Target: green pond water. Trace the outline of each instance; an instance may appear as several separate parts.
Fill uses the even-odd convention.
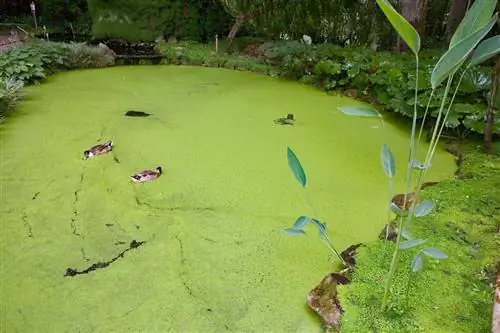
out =
[[[27,88],[27,98],[8,122],[0,127],[1,149],[1,241],[1,332],[150,332],[320,332],[320,323],[305,304],[306,295],[333,267],[326,248],[318,239],[317,230],[307,228],[308,237],[289,237],[281,231],[302,214],[314,215],[327,222],[331,239],[342,249],[354,243],[375,240],[386,219],[387,184],[378,159],[382,143],[389,142],[399,164],[395,191],[402,191],[408,140],[407,128],[388,123],[383,131],[375,120],[347,117],[336,110],[336,106],[359,104],[347,98],[330,96],[308,87],[263,76],[218,69],[183,67],[142,66],[68,72],[56,75],[42,85]],[[308,190],[315,213],[307,206],[303,191],[289,170],[286,158],[287,144],[297,153],[308,175]],[[451,155],[439,150],[428,180],[450,178],[455,168]],[[165,172],[157,181],[133,185],[128,177],[136,171],[161,165]],[[83,150],[106,140],[114,140],[114,152],[83,161]],[[109,266],[76,276],[63,276],[68,268],[82,271],[96,263],[109,261],[118,256]],[[272,120],[293,112],[297,120],[295,126],[277,126]],[[140,110],[154,114],[148,118],[124,117],[126,110]],[[146,243],[119,256],[134,241]]]

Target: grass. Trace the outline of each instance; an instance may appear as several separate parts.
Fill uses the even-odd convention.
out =
[[[426,259],[424,270],[413,276],[407,300],[403,297],[407,290],[412,256],[417,250],[401,251],[400,256],[400,269],[395,276],[391,291],[393,295],[389,303],[390,312],[384,314],[379,311],[381,295],[390,257],[379,260],[383,241],[374,242],[361,249],[357,257],[357,266],[350,285],[339,287],[339,296],[345,312],[343,319],[341,332],[488,332],[491,324],[492,286],[495,269],[494,264],[500,260],[500,234],[499,230],[500,216],[500,206],[498,199],[500,192],[500,143],[496,143],[497,155],[485,156],[478,147],[465,146],[466,158],[459,171],[457,179],[445,181],[424,191],[422,196],[436,200],[436,209],[429,215],[414,222],[414,236],[425,235],[429,238],[427,245],[434,244],[450,256],[447,260],[440,261]]]

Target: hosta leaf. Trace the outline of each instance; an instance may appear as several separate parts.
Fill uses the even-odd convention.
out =
[[[490,68],[473,67],[468,69],[463,76],[462,80],[459,87],[459,91],[467,93],[475,93],[479,91],[489,89],[491,85],[491,77]]]
[[[457,70],[471,52],[486,35],[495,24],[498,18],[498,14],[495,14],[487,24],[479,30],[471,34],[462,40],[446,52],[443,55],[435,66],[431,76],[431,85],[433,89],[440,85],[444,80]]]
[[[370,117],[375,117],[382,118],[382,115],[377,111],[373,109],[365,107],[360,107],[354,106],[352,107],[338,107],[339,110],[344,113],[351,116]]]
[[[291,149],[292,148],[287,147],[287,157],[289,166],[295,178],[296,178],[303,188],[305,187],[307,182],[306,175],[299,160],[295,154]]]
[[[440,250],[436,248],[428,247],[430,248],[426,248],[421,251],[422,252],[426,255],[432,258],[437,259],[445,259],[449,257]]]
[[[304,228],[304,227],[307,223],[309,219],[305,216],[300,216],[295,222],[293,226],[293,229],[295,229],[299,230]]]
[[[427,215],[430,213],[434,206],[434,204],[432,200],[427,199],[427,200],[422,201],[420,204],[415,207],[414,212],[414,216],[417,217],[422,217]]]
[[[414,257],[411,263],[411,268],[413,272],[417,272],[423,269],[423,256],[421,252],[418,252]]]
[[[466,13],[464,17],[453,35],[450,41],[449,49],[450,49],[456,45],[462,40],[485,25],[490,19],[494,11],[498,1],[490,0],[476,0],[469,9]]]
[[[398,33],[408,46],[413,52],[414,54],[418,54],[420,47],[420,37],[418,33],[414,27],[402,16],[396,11],[389,1],[385,0],[375,0],[380,8],[393,27]]]
[[[401,250],[409,249],[420,245],[426,242],[428,240],[426,239],[412,239],[410,240],[402,241],[399,245],[398,249],[399,248]]]
[[[391,179],[395,176],[396,170],[395,160],[394,156],[391,151],[387,145],[388,144],[384,144],[382,145],[381,154],[381,160],[383,169],[386,175]]]
[[[285,230],[284,228],[284,232],[289,235],[294,236],[303,236],[307,234],[302,230],[291,228],[286,228]]]
[[[500,35],[497,35],[490,38],[484,40],[478,45],[473,54],[470,60],[469,66],[477,65],[486,61],[493,57],[499,53],[500,53]]]

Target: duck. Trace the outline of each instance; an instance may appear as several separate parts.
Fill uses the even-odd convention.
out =
[[[157,166],[155,170],[145,170],[134,174],[134,175],[130,176],[131,180],[135,183],[139,183],[154,180],[161,176],[163,171],[161,166]]]
[[[108,152],[112,150],[113,141],[109,140],[104,143],[96,145],[87,150],[84,151],[84,159],[86,159],[93,156],[103,154]]]
[[[277,124],[284,125],[294,125],[294,120],[295,122],[294,115],[290,113],[288,113],[286,118],[279,118],[273,121]]]

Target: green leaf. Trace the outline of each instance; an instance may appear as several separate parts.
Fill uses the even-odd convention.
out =
[[[344,113],[351,116],[370,117],[375,117],[382,118],[382,115],[377,111],[373,109],[365,107],[358,107],[354,106],[352,107],[338,107],[339,110]]]
[[[321,223],[319,220],[315,219],[311,219],[312,223],[318,228],[319,232],[319,236],[321,237],[326,231],[326,225],[325,223]]]
[[[488,60],[496,55],[500,52],[500,35],[496,35],[496,36],[483,40],[477,47],[474,52],[470,60],[469,67],[472,66],[477,65]]]
[[[302,230],[300,230],[292,228],[287,228],[283,230],[286,232],[285,233],[292,236],[303,236],[307,234]]]
[[[418,252],[414,257],[411,263],[411,268],[413,272],[417,272],[423,269],[423,256],[421,252]]]
[[[387,0],[375,0],[393,27],[413,52],[413,53],[417,55],[420,49],[420,37],[418,33],[414,27],[402,16],[401,16]]]
[[[399,216],[407,216],[408,214],[408,212],[407,211],[402,209],[399,207],[393,202],[391,202],[389,206],[390,211],[394,213]]]
[[[433,209],[434,205],[433,201],[429,199],[422,201],[419,205],[415,207],[414,212],[414,216],[417,217],[422,217],[428,215],[431,211]]]
[[[409,249],[420,245],[426,242],[428,240],[426,239],[410,239],[412,240],[407,240],[400,243],[398,249],[403,250]]]
[[[437,259],[446,259],[449,257],[440,250],[436,248],[428,247],[430,248],[426,248],[421,251],[422,252],[426,255],[432,258]]]
[[[305,225],[306,225],[309,220],[306,216],[300,216],[295,222],[292,228],[298,230],[299,230],[303,229]]]
[[[498,14],[495,14],[488,23],[481,29],[462,40],[456,45],[443,54],[434,68],[431,75],[431,82],[432,90],[436,88],[447,78],[452,74],[455,73],[470,53],[488,33],[497,21]]]
[[[388,144],[383,144],[382,147],[381,154],[381,158],[383,169],[386,175],[391,179],[395,176],[396,170],[395,160],[394,156],[391,151],[387,145]]]
[[[401,233],[401,236],[406,239],[409,240],[413,239],[413,237],[409,231],[408,229],[404,228]]]
[[[452,37],[450,41],[449,49],[453,48],[456,45],[461,41],[470,35],[484,26],[492,16],[498,1],[490,0],[476,0],[466,13],[460,24],[455,32]]]
[[[307,182],[306,175],[302,167],[300,162],[295,154],[291,149],[292,148],[287,147],[287,154],[288,164],[292,172],[303,188],[305,188]]]

